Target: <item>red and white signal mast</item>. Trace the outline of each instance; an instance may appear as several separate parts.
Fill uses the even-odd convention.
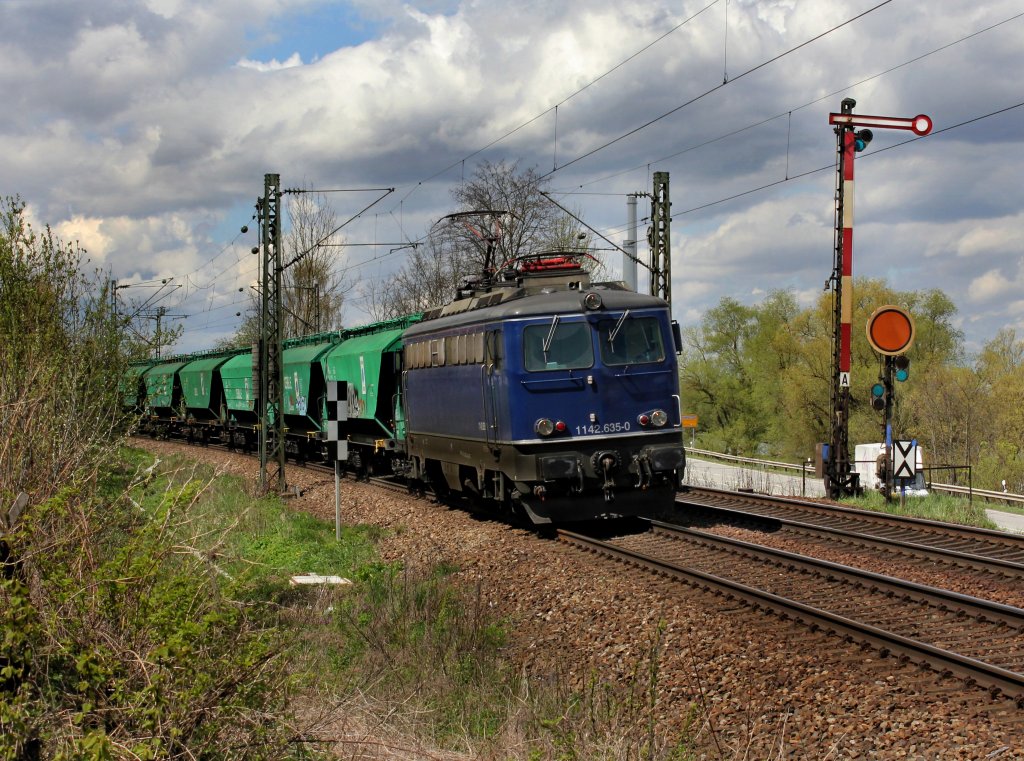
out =
[[[854,158],[856,153],[862,151],[873,137],[871,128],[907,130],[921,136],[928,134],[932,127],[931,119],[924,115],[907,118],[861,115],[852,113],[857,101],[846,97],[841,103],[841,113],[829,113],[829,123],[834,126],[837,140],[836,229],[834,267],[830,281],[834,297],[833,364],[833,379],[831,399],[831,416],[832,428],[828,455],[824,465],[826,493],[832,498],[855,494],[859,490],[858,479],[849,456],[848,436],[853,298],[852,289],[853,263]]]

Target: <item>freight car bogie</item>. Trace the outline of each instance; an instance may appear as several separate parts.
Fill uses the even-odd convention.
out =
[[[254,427],[240,425],[234,421],[229,421],[225,427],[223,437],[229,450],[237,450],[246,453],[252,452],[256,449],[258,441],[258,433]]]

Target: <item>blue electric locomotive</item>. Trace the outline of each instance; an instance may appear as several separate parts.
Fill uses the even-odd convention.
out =
[[[461,492],[524,512],[535,524],[654,512],[671,503],[685,466],[677,373],[678,330],[663,299],[632,292],[619,283],[593,284],[572,255],[533,255],[466,290],[451,304],[425,313],[422,321],[404,331],[403,397],[407,430],[404,453],[409,474],[427,481],[438,492]]]

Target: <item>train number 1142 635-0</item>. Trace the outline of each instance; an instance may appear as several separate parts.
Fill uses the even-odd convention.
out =
[[[612,422],[601,424],[593,424],[580,426],[576,426],[575,431],[577,435],[588,435],[627,432],[631,429],[630,421],[624,422]]]

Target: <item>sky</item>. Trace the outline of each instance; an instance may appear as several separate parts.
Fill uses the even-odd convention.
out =
[[[391,250],[426,235],[433,221],[456,209],[451,192],[484,161],[516,163],[544,175],[557,200],[618,245],[626,236],[626,195],[651,191],[653,171],[670,173],[673,313],[687,327],[726,297],[754,305],[775,289],[789,290],[804,307],[818,299],[833,269],[836,137],[827,119],[845,97],[856,99],[855,114],[932,118],[932,135],[880,129],[855,164],[854,275],[882,279],[900,290],[941,289],[954,301],[968,351],[977,351],[1003,327],[1024,328],[1024,0],[914,2],[903,0],[654,0],[640,4],[597,0],[410,0],[0,0],[0,193],[26,200],[32,218],[87,249],[91,264],[118,281],[124,304],[147,302],[186,327],[179,350],[202,350],[235,333],[259,266],[253,211],[267,172],[280,174],[282,186],[356,191],[326,195],[340,221],[381,199],[343,229],[337,267],[353,284],[343,316],[349,326],[369,321],[364,290],[402,266],[407,249]],[[650,205],[641,198],[641,258]],[[622,255],[601,251],[616,278]]]

